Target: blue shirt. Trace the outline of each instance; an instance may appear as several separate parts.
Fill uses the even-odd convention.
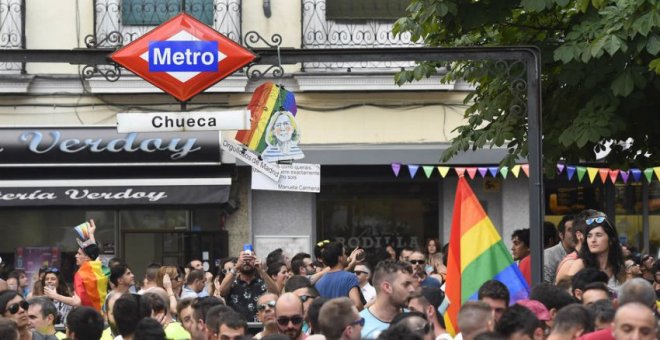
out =
[[[435,278],[430,276],[428,276],[419,284],[423,287],[429,287],[436,288],[440,289],[441,285],[439,281]]]
[[[389,328],[390,324],[382,321],[378,319],[370,312],[368,308],[365,308],[358,314],[365,319],[365,323],[362,329],[361,334],[361,338],[366,339],[375,339],[379,336],[381,332]]]
[[[330,272],[324,275],[321,279],[316,282],[315,287],[321,296],[330,299],[340,297],[348,297],[351,289],[356,286],[359,291],[359,283],[356,274],[341,270],[336,272]]]

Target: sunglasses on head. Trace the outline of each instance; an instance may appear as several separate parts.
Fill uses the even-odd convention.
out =
[[[258,304],[257,307],[257,311],[263,311],[267,308],[269,308],[274,309],[276,302],[274,299],[263,304]]]
[[[303,316],[299,315],[295,315],[290,317],[285,316],[281,316],[277,318],[277,321],[279,325],[283,326],[287,326],[290,322],[294,325],[300,325],[303,321]]]
[[[587,225],[591,225],[595,223],[599,224],[603,223],[606,219],[606,217],[604,216],[600,216],[598,217],[587,218],[585,221],[585,222]]]
[[[425,262],[425,260],[409,260],[410,263],[415,265],[424,264]]]
[[[14,314],[18,313],[19,309],[19,307],[25,311],[27,311],[29,307],[29,303],[26,301],[24,300],[17,303],[12,304],[7,307],[6,311],[11,312],[9,313]]]
[[[425,323],[425,325],[416,329],[413,330],[413,332],[420,332],[423,334],[429,334],[430,330],[431,332],[431,327],[429,323]]]

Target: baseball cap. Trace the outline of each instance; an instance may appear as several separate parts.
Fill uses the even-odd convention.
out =
[[[524,300],[518,300],[517,304],[521,305],[533,312],[540,321],[550,321],[551,317],[546,307],[540,302],[536,300],[526,299]]]

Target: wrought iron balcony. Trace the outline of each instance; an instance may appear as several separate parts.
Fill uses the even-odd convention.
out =
[[[24,0],[0,0],[0,50],[5,49],[25,49],[25,5]],[[24,63],[0,63],[0,74],[12,74],[24,72]]]
[[[95,0],[94,4],[95,10],[95,36],[92,41],[88,41],[88,45],[96,47],[116,47],[130,43],[180,11],[181,6],[185,6],[185,11],[195,16],[232,40],[241,43],[241,0],[112,0]]]
[[[399,47],[418,47],[423,45],[411,41],[410,34],[405,34],[395,37],[391,32],[393,24],[392,20],[335,21],[326,19],[326,2],[331,0],[303,0],[302,5],[303,26],[302,31],[302,47],[311,49],[318,48],[368,48]],[[404,67],[414,66],[413,62],[338,62],[334,63],[303,63],[304,71],[326,72],[330,71],[345,72],[366,72],[399,70]]]

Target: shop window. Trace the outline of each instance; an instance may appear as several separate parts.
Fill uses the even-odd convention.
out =
[[[71,283],[75,269],[75,257],[78,247],[75,239],[76,235],[73,228],[81,223],[93,218],[97,227],[96,238],[101,245],[102,256],[106,259],[113,256],[115,251],[115,216],[113,211],[84,210],[80,209],[2,209],[0,213],[0,236],[0,254],[4,271],[16,268],[24,269],[30,278],[43,266],[59,268],[67,281]]]
[[[123,25],[143,26],[157,26],[180,13],[183,5],[185,4],[184,11],[201,21],[209,26],[213,24],[214,6],[213,0],[122,0],[122,21]]]
[[[318,240],[334,238],[342,241],[348,249],[359,247],[366,249],[368,262],[374,264],[385,256],[383,252],[388,243],[393,245],[398,250],[405,246],[423,249],[426,238],[438,238],[439,226],[439,184],[433,181],[417,182],[366,182],[358,181],[323,184],[317,202]]]
[[[546,204],[545,219],[556,225],[561,220],[564,215],[572,214],[573,215],[578,213],[585,209],[592,209],[604,211],[604,187],[599,183],[583,185],[574,181],[569,181],[558,179],[554,180],[545,180],[545,200]]]
[[[405,16],[409,0],[326,0],[326,19],[338,21],[351,20],[381,20],[394,21],[401,17]]]
[[[189,210],[169,210],[153,209],[151,210],[124,210],[120,211],[121,230],[157,230],[161,231],[172,230],[185,231],[189,230]]]

